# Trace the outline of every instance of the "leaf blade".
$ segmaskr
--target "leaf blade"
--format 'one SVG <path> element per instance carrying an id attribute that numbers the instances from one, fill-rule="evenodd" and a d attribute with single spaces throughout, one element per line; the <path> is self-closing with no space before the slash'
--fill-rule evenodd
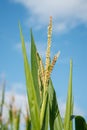
<path id="1" fill-rule="evenodd" d="M 75 129 L 78 130 L 87 130 L 87 127 L 85 119 L 81 116 L 76 116 L 75 119 Z"/>
<path id="2" fill-rule="evenodd" d="M 70 130 L 72 123 L 71 124 L 72 120 L 70 119 L 73 112 L 73 108 L 71 107 L 73 107 L 72 103 L 73 105 L 72 96 L 72 60 L 70 60 L 70 73 L 69 80 L 68 91 L 67 96 L 66 109 L 64 121 L 64 130 Z"/>
<path id="3" fill-rule="evenodd" d="M 37 53 L 37 50 L 35 45 L 34 38 L 32 33 L 32 29 L 31 31 L 31 70 L 34 84 L 36 95 L 39 108 L 40 108 L 40 95 L 39 90 L 38 77 L 38 69 L 37 56 L 36 57 Z"/>
<path id="4" fill-rule="evenodd" d="M 27 56 L 25 47 L 24 38 L 22 32 L 22 30 L 20 25 L 19 23 L 20 35 L 22 44 L 22 48 L 24 60 L 25 75 L 26 79 L 26 85 L 28 100 L 28 104 L 30 107 L 29 106 L 30 110 L 30 113 L 32 125 L 32 130 L 40 130 L 40 126 L 39 111 L 37 101 L 36 95 L 35 91 L 34 86 L 32 75 L 30 69 L 30 65 L 29 67 Z"/>
<path id="5" fill-rule="evenodd" d="M 63 128 L 62 118 L 61 118 L 58 106 L 56 95 L 53 85 L 51 80 L 50 78 L 49 85 L 50 83 L 49 88 L 49 102 L 50 116 L 50 130 L 62 130 Z"/>

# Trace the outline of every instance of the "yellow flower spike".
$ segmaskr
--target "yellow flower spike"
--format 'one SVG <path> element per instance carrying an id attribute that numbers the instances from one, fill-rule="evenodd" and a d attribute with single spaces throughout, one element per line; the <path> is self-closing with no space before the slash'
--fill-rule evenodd
<path id="1" fill-rule="evenodd" d="M 60 51 L 58 51 L 58 52 L 54 57 L 51 64 L 49 70 L 50 75 L 56 62 L 60 55 Z"/>
<path id="2" fill-rule="evenodd" d="M 50 75 L 56 62 L 60 54 L 60 50 L 54 57 L 51 64 L 50 64 L 48 73 L 47 74 L 47 83 L 50 77 Z"/>
<path id="3" fill-rule="evenodd" d="M 41 59 L 40 62 L 41 75 L 42 84 L 44 85 L 44 67 Z"/>
<path id="4" fill-rule="evenodd" d="M 38 80 L 39 88 L 41 86 L 40 77 L 40 70 L 38 68 Z"/>
<path id="5" fill-rule="evenodd" d="M 47 46 L 46 57 L 46 61 L 45 74 L 44 87 L 46 86 L 46 81 L 47 83 L 46 79 L 47 81 L 48 70 L 50 63 L 50 52 L 51 44 L 52 30 L 52 17 L 50 17 L 50 22 L 48 26 L 48 37 Z"/>

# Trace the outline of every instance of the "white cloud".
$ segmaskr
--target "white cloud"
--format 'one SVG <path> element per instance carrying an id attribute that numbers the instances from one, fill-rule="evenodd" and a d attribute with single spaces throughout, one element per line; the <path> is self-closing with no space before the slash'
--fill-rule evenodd
<path id="1" fill-rule="evenodd" d="M 19 82 L 20 83 L 16 82 L 14 83 L 13 83 L 10 85 L 12 89 L 13 92 L 20 93 L 25 93 L 26 91 L 26 87 L 23 83 Z"/>
<path id="2" fill-rule="evenodd" d="M 5 72 L 1 72 L 3 73 L 0 73 L 0 80 L 5 80 L 6 76 Z"/>
<path id="3" fill-rule="evenodd" d="M 17 42 L 13 48 L 19 52 L 22 52 L 22 46 L 21 42 L 18 42 L 18 44 Z M 26 40 L 25 45 L 25 46 L 27 50 L 28 53 L 29 51 L 30 45 Z"/>
<path id="4" fill-rule="evenodd" d="M 80 115 L 85 117 L 86 113 L 76 104 L 74 104 L 74 109 L 73 114 L 76 115 Z M 60 99 L 58 101 L 59 105 L 59 109 L 62 116 L 63 118 L 65 114 L 66 103 Z"/>
<path id="5" fill-rule="evenodd" d="M 53 16 L 54 23 L 56 30 L 62 32 L 60 31 L 64 31 L 69 30 L 69 29 L 74 27 L 81 23 L 83 23 L 87 24 L 87 0 L 53 0 L 55 1 L 49 0 L 43 0 L 45 1 L 39 0 L 11 0 L 12 1 L 16 2 L 14 3 L 19 3 L 23 5 L 25 6 L 23 7 L 26 7 L 30 15 L 29 14 L 29 19 L 30 23 L 28 24 L 32 24 L 31 23 L 36 26 L 36 25 L 38 26 L 40 24 L 47 24 L 48 22 L 49 16 Z M 34 22 L 31 22 L 32 21 Z"/>
<path id="6" fill-rule="evenodd" d="M 26 109 L 27 99 L 25 95 L 21 94 L 13 93 L 12 91 L 8 91 L 7 93 L 6 91 L 5 97 L 5 101 L 7 104 L 11 104 L 10 103 L 12 99 L 13 96 L 15 99 L 15 105 L 17 108 L 18 109 L 22 109 L 22 110 L 25 114 Z"/>

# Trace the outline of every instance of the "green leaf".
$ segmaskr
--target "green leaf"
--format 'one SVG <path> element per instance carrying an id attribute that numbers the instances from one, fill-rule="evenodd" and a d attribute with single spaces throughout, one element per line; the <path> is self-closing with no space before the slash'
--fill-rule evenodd
<path id="1" fill-rule="evenodd" d="M 72 104 L 71 109 L 71 116 L 70 121 L 71 119 L 70 124 L 70 130 L 73 130 L 73 119 L 74 117 L 73 112 L 74 104 L 74 100 L 73 98 L 72 102 L 71 106 Z"/>
<path id="2" fill-rule="evenodd" d="M 76 116 L 75 119 L 75 130 L 87 130 L 87 127 L 86 122 L 84 118 L 80 116 Z"/>
<path id="3" fill-rule="evenodd" d="M 70 74 L 69 81 L 68 92 L 67 96 L 66 109 L 65 117 L 64 122 L 64 130 L 70 130 L 71 126 L 71 124 L 72 120 L 70 119 L 73 112 L 73 107 L 72 103 L 73 105 L 72 96 L 72 60 L 70 60 Z"/>
<path id="4" fill-rule="evenodd" d="M 38 103 L 39 109 L 40 107 L 40 95 L 39 91 L 38 78 L 38 69 L 37 56 L 37 50 L 35 45 L 34 38 L 32 33 L 32 29 L 31 32 L 31 69 L 33 80 L 36 93 Z"/>
<path id="5" fill-rule="evenodd" d="M 35 91 L 35 87 L 34 86 L 32 74 L 30 68 L 28 61 L 28 60 L 25 47 L 24 38 L 22 32 L 22 30 L 20 24 L 19 25 L 20 31 L 20 35 L 22 44 L 22 48 L 24 60 L 25 75 L 26 79 L 26 85 L 28 100 L 28 104 L 30 109 L 30 113 L 32 125 L 32 130 L 40 130 L 40 125 L 39 110 L 37 100 L 37 99 Z"/>
<path id="6" fill-rule="evenodd" d="M 53 85 L 51 79 L 49 82 L 49 106 L 50 118 L 49 116 L 50 122 L 50 130 L 62 130 L 63 128 L 62 118 L 61 118 L 58 106 L 56 95 Z"/>

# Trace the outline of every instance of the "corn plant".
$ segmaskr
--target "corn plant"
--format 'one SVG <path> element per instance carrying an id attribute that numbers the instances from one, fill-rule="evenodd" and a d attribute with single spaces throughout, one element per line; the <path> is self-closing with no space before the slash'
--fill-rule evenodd
<path id="1" fill-rule="evenodd" d="M 22 33 L 22 29 L 19 23 L 21 41 L 22 43 L 22 49 L 23 53 L 24 67 L 25 72 L 26 86 L 28 102 L 28 107 L 26 107 L 26 110 L 27 114 L 25 115 L 23 115 L 25 120 L 25 129 L 22 130 L 73 130 L 73 118 L 75 121 L 75 130 L 87 130 L 87 124 L 84 118 L 84 117 L 79 116 L 75 116 L 73 113 L 74 102 L 73 98 L 72 87 L 72 72 L 73 64 L 71 59 L 70 62 L 70 70 L 68 88 L 66 104 L 66 107 L 64 119 L 61 116 L 59 108 L 55 90 L 52 82 L 51 75 L 52 72 L 56 62 L 60 55 L 60 51 L 58 51 L 58 52 L 51 61 L 50 52 L 51 47 L 52 29 L 52 17 L 50 17 L 50 21 L 48 27 L 48 34 L 46 56 L 45 66 L 44 64 L 41 57 L 38 52 L 36 47 L 33 35 L 32 30 L 30 31 L 31 35 L 31 64 L 29 64 L 25 46 L 24 38 Z M 17 109 L 14 105 L 15 98 L 13 96 L 11 102 L 7 107 L 9 115 L 7 122 L 4 122 L 3 117 L 3 106 L 7 103 L 4 103 L 5 97 L 5 85 L 3 85 L 2 98 L 0 99 L 2 99 L 0 103 L 0 130 L 20 130 L 21 121 L 20 120 L 21 114 L 23 114 L 20 109 Z"/>
<path id="2" fill-rule="evenodd" d="M 29 108 L 30 112 L 31 122 L 31 130 L 49 130 L 47 129 L 54 130 L 73 130 L 73 124 L 71 118 L 72 113 L 73 115 L 73 104 L 72 85 L 72 60 L 70 60 L 70 71 L 69 82 L 67 98 L 66 107 L 66 111 L 64 121 L 64 123 L 60 114 L 55 91 L 53 85 L 52 80 L 50 76 L 56 62 L 59 57 L 60 53 L 60 51 L 55 55 L 52 61 L 49 59 L 51 59 L 50 56 L 51 40 L 52 34 L 52 17 L 50 18 L 50 22 L 48 26 L 48 38 L 47 43 L 46 58 L 45 67 L 42 60 L 37 50 L 32 32 L 32 29 L 31 32 L 31 68 L 30 66 L 26 52 L 26 51 L 23 34 L 22 33 L 22 29 L 19 23 L 21 41 L 22 43 L 22 48 L 24 60 L 24 65 L 26 81 L 26 85 L 28 101 Z"/>

